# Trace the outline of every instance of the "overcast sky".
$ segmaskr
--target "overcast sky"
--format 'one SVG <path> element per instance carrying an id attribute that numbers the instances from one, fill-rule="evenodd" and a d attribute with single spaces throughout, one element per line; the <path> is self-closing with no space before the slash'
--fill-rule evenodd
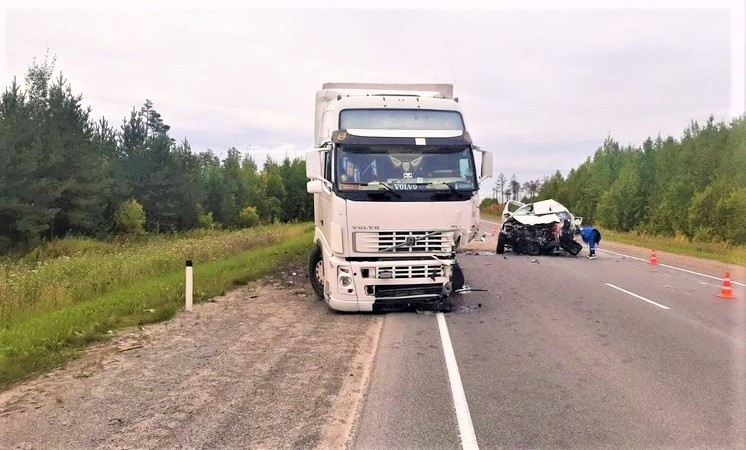
<path id="1" fill-rule="evenodd" d="M 620 142 L 638 145 L 647 135 L 679 135 L 691 119 L 728 118 L 730 99 L 729 15 L 727 10 L 656 10 L 488 10 L 456 11 L 403 10 L 77 11 L 6 11 L 4 87 L 17 75 L 20 80 L 34 57 L 42 59 L 47 48 L 57 56 L 56 70 L 61 70 L 94 113 L 119 125 L 126 114 L 149 97 L 168 124 L 175 139 L 187 138 L 196 152 L 210 148 L 221 156 L 231 146 L 250 151 L 261 163 L 268 153 L 293 156 L 313 146 L 314 93 L 327 81 L 383 82 L 453 82 L 475 143 L 495 152 L 495 173 L 516 174 L 520 182 L 576 167 L 595 151 L 608 133 Z"/>

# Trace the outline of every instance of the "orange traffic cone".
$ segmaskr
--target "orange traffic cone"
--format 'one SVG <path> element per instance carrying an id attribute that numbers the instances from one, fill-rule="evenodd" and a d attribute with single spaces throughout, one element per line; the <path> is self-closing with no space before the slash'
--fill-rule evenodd
<path id="1" fill-rule="evenodd" d="M 653 249 L 652 251 L 651 249 L 651 253 L 648 264 L 651 265 L 658 265 L 657 257 L 656 255 L 656 251 Z"/>
<path id="2" fill-rule="evenodd" d="M 720 294 L 716 296 L 723 299 L 737 299 L 733 293 L 729 272 L 726 272 L 723 282 Z"/>

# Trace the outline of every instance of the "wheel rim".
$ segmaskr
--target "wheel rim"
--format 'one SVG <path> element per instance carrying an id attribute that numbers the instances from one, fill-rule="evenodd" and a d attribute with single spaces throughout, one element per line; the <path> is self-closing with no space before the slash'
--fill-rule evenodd
<path id="1" fill-rule="evenodd" d="M 315 267 L 315 273 L 316 279 L 319 285 L 323 286 L 324 281 L 323 272 L 323 260 L 319 259 Z"/>

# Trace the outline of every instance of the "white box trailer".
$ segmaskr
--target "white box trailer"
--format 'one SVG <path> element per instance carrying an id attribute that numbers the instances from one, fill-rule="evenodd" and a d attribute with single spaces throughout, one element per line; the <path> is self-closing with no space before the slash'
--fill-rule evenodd
<path id="1" fill-rule="evenodd" d="M 326 83 L 316 96 L 315 127 L 315 148 L 306 154 L 308 192 L 314 195 L 315 245 L 309 260 L 309 273 L 314 292 L 336 311 L 379 311 L 418 308 L 450 310 L 450 295 L 463 285 L 463 275 L 456 261 L 456 249 L 477 235 L 479 182 L 492 175 L 492 155 L 473 145 L 451 84 L 394 84 Z M 482 153 L 480 172 L 476 171 L 475 152 Z"/>

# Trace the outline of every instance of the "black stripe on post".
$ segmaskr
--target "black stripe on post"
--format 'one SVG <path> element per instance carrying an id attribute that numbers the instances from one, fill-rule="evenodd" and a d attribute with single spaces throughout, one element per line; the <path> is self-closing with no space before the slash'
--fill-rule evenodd
<path id="1" fill-rule="evenodd" d="M 186 267 L 192 267 L 193 263 L 192 265 L 192 260 L 186 260 Z"/>

